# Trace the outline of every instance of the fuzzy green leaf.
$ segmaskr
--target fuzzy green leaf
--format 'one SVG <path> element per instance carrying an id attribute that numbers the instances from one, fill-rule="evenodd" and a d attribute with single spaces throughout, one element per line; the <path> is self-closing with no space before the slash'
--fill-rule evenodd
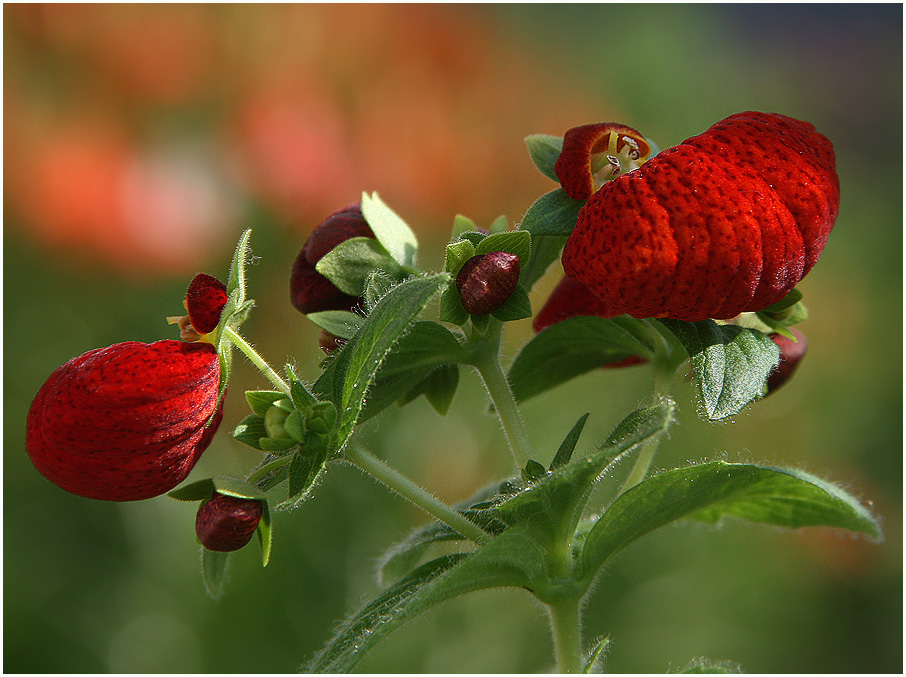
<path id="1" fill-rule="evenodd" d="M 559 179 L 556 174 L 555 169 L 556 162 L 562 152 L 563 138 L 555 136 L 542 134 L 534 134 L 526 137 L 525 142 L 532 160 L 535 165 L 543 175 L 559 184 Z"/>
<path id="2" fill-rule="evenodd" d="M 370 197 L 367 193 L 362 193 L 361 206 L 362 213 L 378 240 L 386 251 L 401 267 L 414 268 L 418 245 L 416 236 L 406 222 L 384 203 L 375 191 Z"/>
<path id="3" fill-rule="evenodd" d="M 552 471 L 569 463 L 576 445 L 586 422 L 589 416 L 588 412 L 580 418 L 567 435 L 561 444 L 552 461 L 549 468 Z"/>
<path id="4" fill-rule="evenodd" d="M 491 312 L 491 316 L 502 322 L 514 321 L 530 317 L 532 314 L 531 302 L 527 290 L 519 283 L 508 298 L 499 308 Z"/>
<path id="5" fill-rule="evenodd" d="M 315 324 L 315 325 L 333 335 L 343 339 L 350 339 L 365 321 L 365 317 L 349 311 L 339 310 L 330 310 L 307 314 L 306 317 Z"/>
<path id="6" fill-rule="evenodd" d="M 705 416 L 711 420 L 720 420 L 736 414 L 753 400 L 762 396 L 768 376 L 779 362 L 779 348 L 767 335 L 756 330 L 732 325 L 719 325 L 711 319 L 692 323 L 666 319 L 658 320 L 675 335 L 686 349 L 694 370 L 696 387 Z"/>
<path id="7" fill-rule="evenodd" d="M 202 567 L 202 577 L 208 594 L 215 600 L 220 598 L 224 592 L 227 576 L 230 553 L 226 552 L 215 552 L 202 547 L 201 563 Z"/>
<path id="8" fill-rule="evenodd" d="M 520 284 L 524 285 L 527 290 L 531 290 L 534 285 L 560 256 L 567 237 L 563 236 L 547 236 L 535 234 L 532 240 L 532 252 L 528 262 L 520 262 Z"/>
<path id="9" fill-rule="evenodd" d="M 650 360 L 654 356 L 656 343 L 649 321 L 624 316 L 608 319 L 592 316 L 583 316 L 568 319 L 550 326 L 539 333 L 523 347 L 509 369 L 508 378 L 517 401 L 523 401 L 598 367 L 622 361 L 634 355 Z"/>
<path id="10" fill-rule="evenodd" d="M 448 244 L 445 249 L 445 271 L 451 273 L 454 277 L 468 260 L 474 256 L 476 252 L 474 244 L 466 239 L 462 239 Z"/>
<path id="11" fill-rule="evenodd" d="M 531 205 L 523 218 L 520 229 L 529 232 L 534 236 L 569 236 L 575 227 L 580 211 L 587 201 L 571 199 L 561 188 L 557 188 L 539 198 Z"/>
<path id="12" fill-rule="evenodd" d="M 329 279 L 341 292 L 354 296 L 362 296 L 367 280 L 374 270 L 380 269 L 401 276 L 399 265 L 380 242 L 370 237 L 354 237 L 340 243 L 318 261 L 316 265 L 317 272 Z"/>
<path id="13" fill-rule="evenodd" d="M 483 239 L 475 248 L 475 254 L 479 255 L 488 254 L 495 251 L 505 251 L 516 255 L 519 259 L 520 263 L 529 259 L 531 252 L 531 234 L 524 230 L 519 230 L 492 234 Z"/>
<path id="14" fill-rule="evenodd" d="M 207 500 L 211 498 L 215 488 L 213 479 L 209 478 L 187 484 L 170 491 L 167 495 L 174 499 L 182 501 L 190 501 Z"/>
<path id="15" fill-rule="evenodd" d="M 838 487 L 800 471 L 717 461 L 668 471 L 649 478 L 625 492 L 614 501 L 587 535 L 582 556 L 586 578 L 592 576 L 610 559 L 638 538 L 662 526 L 683 518 L 716 524 L 729 517 L 783 527 L 830 526 L 865 534 L 874 539 L 881 538 L 880 526 L 871 513 L 854 498 Z"/>

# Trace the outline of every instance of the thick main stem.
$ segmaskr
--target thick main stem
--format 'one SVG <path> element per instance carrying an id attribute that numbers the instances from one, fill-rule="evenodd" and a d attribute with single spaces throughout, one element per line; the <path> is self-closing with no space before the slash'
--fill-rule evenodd
<path id="1" fill-rule="evenodd" d="M 557 667 L 557 672 L 564 674 L 573 674 L 582 673 L 584 668 L 583 661 L 581 623 L 581 597 L 568 596 L 547 603 L 550 617 Z"/>
<path id="2" fill-rule="evenodd" d="M 490 536 L 480 528 L 395 469 L 362 447 L 351 443 L 346 450 L 346 459 L 371 476 L 465 537 L 476 542 L 482 542 Z"/>
<path id="3" fill-rule="evenodd" d="M 510 451 L 519 470 L 524 468 L 529 459 L 533 458 L 532 446 L 509 384 L 502 370 L 499 359 L 499 332 L 495 340 L 489 341 L 477 351 L 471 363 L 478 371 L 494 406 L 507 440 Z"/>

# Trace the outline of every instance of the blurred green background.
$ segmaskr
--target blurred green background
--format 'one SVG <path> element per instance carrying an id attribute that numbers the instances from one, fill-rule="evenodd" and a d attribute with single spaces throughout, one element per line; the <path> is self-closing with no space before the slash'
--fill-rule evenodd
<path id="1" fill-rule="evenodd" d="M 84 351 L 124 340 L 176 338 L 163 319 L 179 312 L 187 281 L 200 270 L 223 277 L 238 233 L 254 227 L 250 293 L 258 302 L 244 332 L 274 364 L 290 358 L 307 379 L 316 376 L 317 332 L 287 304 L 287 271 L 308 231 L 329 213 L 374 189 L 414 226 L 422 242 L 422 263 L 438 267 L 447 231 L 457 211 L 486 224 L 502 212 L 516 223 L 535 197 L 555 187 L 532 168 L 521 140 L 529 133 L 561 134 L 572 125 L 601 120 L 623 121 L 667 147 L 740 110 L 776 111 L 809 121 L 835 142 L 842 193 L 840 215 L 821 262 L 800 286 L 812 316 L 804 326 L 811 350 L 793 383 L 728 424 L 709 426 L 696 418 L 690 385 L 679 387 L 680 423 L 661 447 L 660 466 L 713 457 L 794 465 L 840 483 L 871 504 L 884 521 L 886 541 L 879 545 L 818 529 L 790 533 L 736 523 L 716 530 L 685 526 L 663 529 L 634 546 L 611 566 L 587 605 L 586 635 L 611 634 L 608 672 L 664 672 L 698 656 L 739 661 L 748 672 L 902 673 L 902 6 L 896 5 L 608 5 L 382 6 L 4 5 L 4 671 L 9 672 L 289 672 L 322 646 L 337 619 L 378 590 L 372 573 L 377 556 L 425 517 L 350 467 L 336 467 L 302 510 L 277 515 L 272 563 L 262 571 L 254 545 L 234 556 L 229 591 L 219 603 L 206 597 L 200 580 L 193 507 L 164 498 L 126 505 L 91 501 L 60 491 L 35 472 L 24 451 L 24 421 L 32 396 L 55 367 Z M 359 666 L 365 672 L 520 672 L 552 669 L 544 613 L 523 591 L 498 591 L 451 602 L 394 635 Z M 456 501 L 509 472 L 502 436 L 469 374 L 447 418 L 440 418 L 421 400 L 369 424 L 368 446 L 445 499 Z M 588 450 L 651 392 L 647 367 L 595 372 L 525 404 L 524 415 L 537 448 L 553 451 L 580 413 L 592 412 L 581 444 Z M 238 365 L 223 427 L 191 477 L 248 470 L 257 455 L 225 434 L 246 414 L 241 391 L 265 386 L 250 364 Z M 511 326 L 507 354 L 512 355 L 531 333 L 527 320 Z M 539 305 L 560 274 L 552 269 L 532 298 Z"/>

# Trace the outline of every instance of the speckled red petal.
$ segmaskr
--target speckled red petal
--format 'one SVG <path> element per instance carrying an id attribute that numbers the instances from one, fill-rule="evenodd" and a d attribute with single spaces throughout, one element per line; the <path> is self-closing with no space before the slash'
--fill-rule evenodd
<path id="1" fill-rule="evenodd" d="M 193 278 L 188 288 L 185 300 L 191 323 L 198 334 L 207 334 L 216 328 L 220 320 L 221 313 L 228 300 L 225 285 L 214 277 L 200 272 Z"/>

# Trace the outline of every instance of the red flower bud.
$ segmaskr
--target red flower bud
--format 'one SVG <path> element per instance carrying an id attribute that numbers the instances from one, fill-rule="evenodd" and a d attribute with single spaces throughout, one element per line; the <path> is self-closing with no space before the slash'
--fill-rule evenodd
<path id="1" fill-rule="evenodd" d="M 766 396 L 771 394 L 787 382 L 793 375 L 808 349 L 808 343 L 806 338 L 799 330 L 791 329 L 791 333 L 795 336 L 796 341 L 780 334 L 772 334 L 771 339 L 780 347 L 780 362 L 768 378 Z"/>
<path id="2" fill-rule="evenodd" d="M 48 479 L 67 491 L 84 497 L 116 501 L 140 500 L 164 494 L 183 481 L 208 445 L 222 418 L 222 405 L 217 407 L 220 368 L 216 351 L 211 344 L 166 340 L 153 343 L 126 342 L 87 352 L 58 368 L 39 390 L 28 413 L 26 448 L 33 465 Z"/>
<path id="3" fill-rule="evenodd" d="M 839 203 L 839 187 L 832 144 L 808 123 L 777 114 L 747 112 L 733 115 L 701 134 L 659 154 L 641 166 L 610 181 L 589 198 L 565 247 L 562 260 L 567 275 L 581 282 L 616 311 L 640 318 L 666 317 L 689 321 L 732 318 L 742 312 L 760 310 L 785 297 L 817 261 L 836 219 Z M 560 169 L 586 176 L 587 166 L 578 164 Z"/>
<path id="4" fill-rule="evenodd" d="M 496 251 L 483 255 L 473 256 L 464 263 L 456 278 L 456 286 L 460 293 L 463 306 L 468 313 L 475 315 L 486 315 L 501 307 L 509 298 L 517 287 L 520 271 L 520 263 L 517 255 L 502 251 Z"/>
<path id="5" fill-rule="evenodd" d="M 238 550 L 248 544 L 258 525 L 262 516 L 262 505 L 260 500 L 235 497 L 221 494 L 215 491 L 211 500 L 203 504 L 199 509 L 196 516 L 196 533 L 203 546 L 209 550 L 227 552 Z"/>
<path id="6" fill-rule="evenodd" d="M 190 283 L 185 299 L 185 306 L 189 314 L 191 325 L 200 336 L 212 332 L 218 325 L 222 311 L 227 302 L 226 286 L 216 278 L 203 273 L 198 273 Z"/>
<path id="7" fill-rule="evenodd" d="M 586 316 L 596 316 L 609 319 L 622 314 L 616 311 L 590 292 L 583 284 L 565 276 L 554 289 L 546 302 L 533 321 L 533 329 L 538 333 L 547 327 L 573 317 Z M 605 365 L 605 368 L 621 367 L 644 363 L 646 361 L 638 356 L 634 356 L 622 361 Z"/>
<path id="8" fill-rule="evenodd" d="M 305 314 L 329 310 L 348 310 L 358 304 L 360 299 L 342 292 L 325 277 L 316 271 L 315 266 L 321 258 L 342 242 L 355 237 L 367 237 L 374 238 L 374 234 L 362 215 L 360 203 L 354 203 L 332 214 L 314 229 L 296 259 L 291 272 L 290 289 L 291 302 L 301 312 Z"/>

